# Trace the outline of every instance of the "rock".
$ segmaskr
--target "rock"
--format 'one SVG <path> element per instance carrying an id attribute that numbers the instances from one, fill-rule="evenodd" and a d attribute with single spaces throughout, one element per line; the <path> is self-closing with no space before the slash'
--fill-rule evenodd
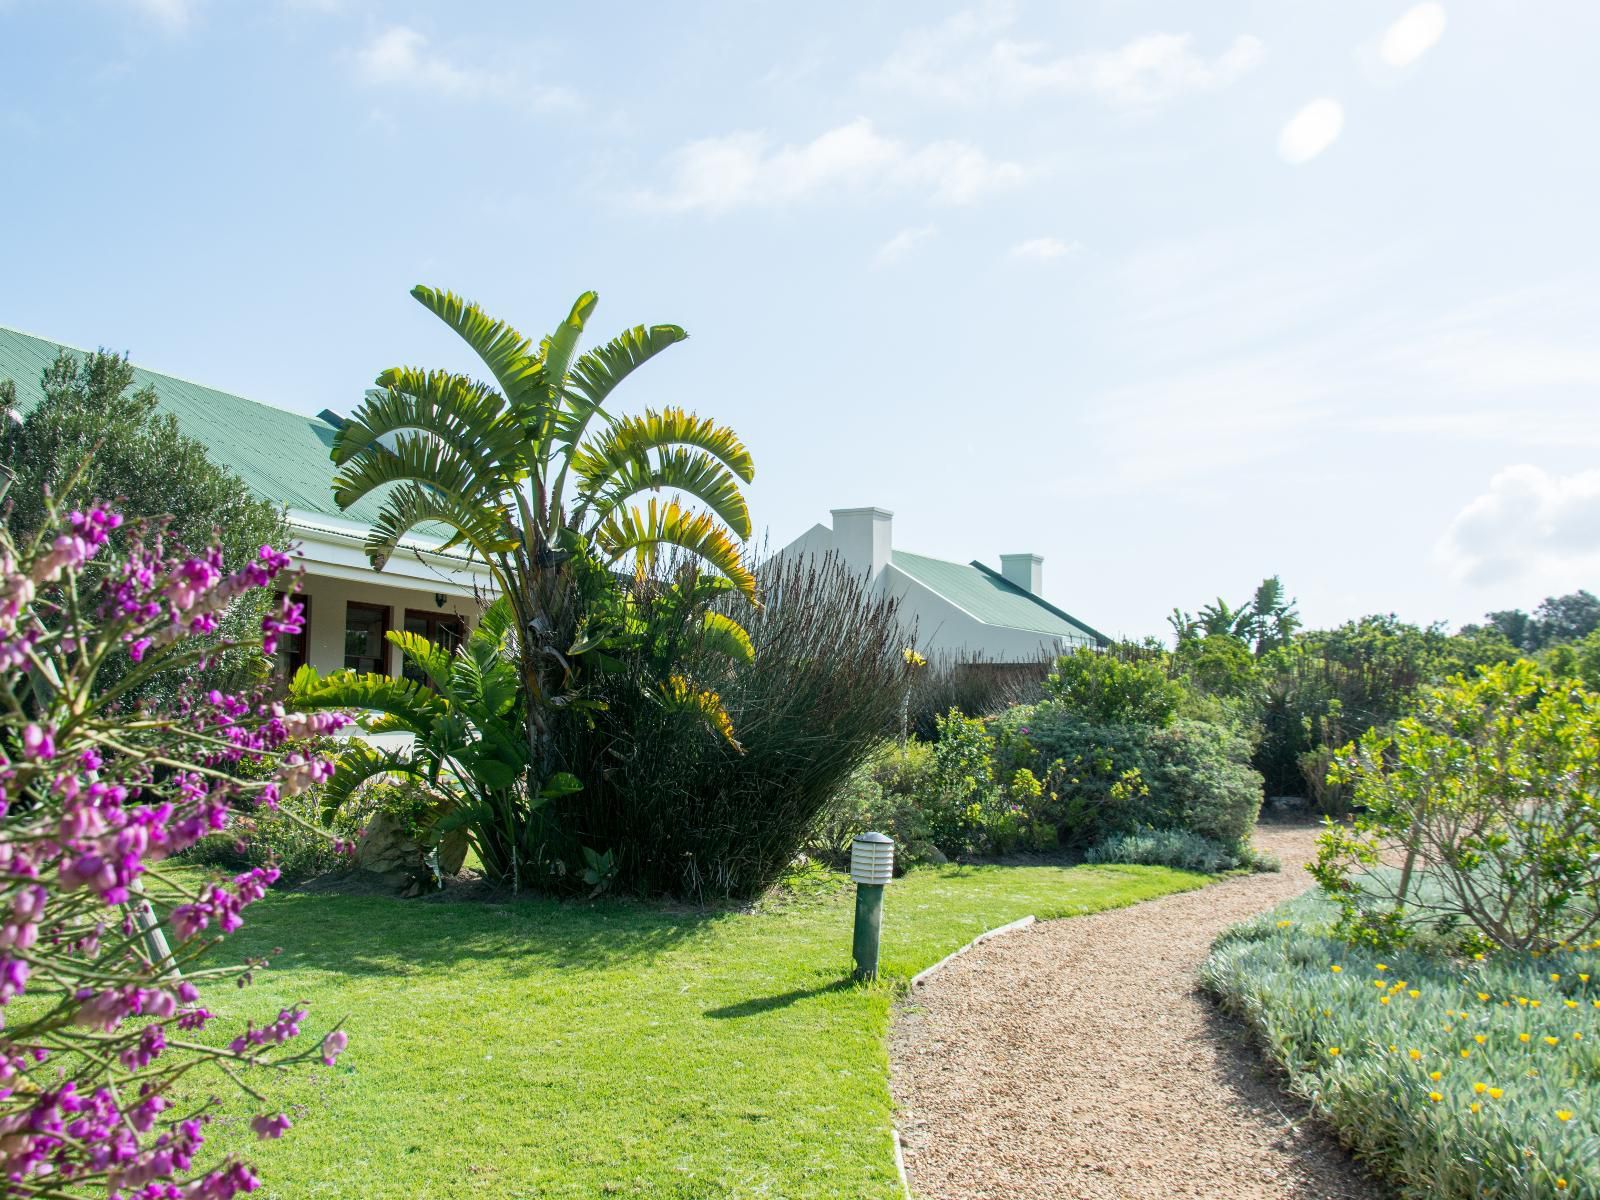
<path id="1" fill-rule="evenodd" d="M 356 848 L 355 867 L 378 878 L 404 896 L 413 896 L 436 889 L 437 883 L 428 859 L 431 850 L 417 841 L 402 822 L 389 813 L 379 812 L 371 818 Z M 465 830 L 454 830 L 447 834 L 437 845 L 437 862 L 440 876 L 450 877 L 460 873 L 468 848 Z"/>

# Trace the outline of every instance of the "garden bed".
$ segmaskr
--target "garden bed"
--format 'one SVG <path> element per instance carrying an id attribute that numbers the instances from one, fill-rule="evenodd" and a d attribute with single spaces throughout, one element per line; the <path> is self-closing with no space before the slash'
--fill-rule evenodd
<path id="1" fill-rule="evenodd" d="M 1600 957 L 1595 946 L 1543 955 L 1508 955 L 1458 962 L 1432 955 L 1359 951 L 1323 934 L 1333 909 L 1314 893 L 1224 933 L 1202 971 L 1203 986 L 1251 1029 L 1292 1090 L 1306 1098 L 1351 1149 L 1409 1198 L 1594 1197 L 1600 1192 Z"/>

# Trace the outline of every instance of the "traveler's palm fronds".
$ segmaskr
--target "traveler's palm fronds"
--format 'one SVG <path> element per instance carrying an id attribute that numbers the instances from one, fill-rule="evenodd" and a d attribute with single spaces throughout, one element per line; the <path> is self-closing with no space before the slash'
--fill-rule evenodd
<path id="1" fill-rule="evenodd" d="M 383 509 L 368 538 L 367 552 L 380 569 L 403 536 L 422 525 L 442 525 L 489 566 L 524 626 L 538 615 L 525 581 L 570 553 L 593 551 L 611 564 L 630 557 L 645 567 L 665 548 L 673 545 L 702 559 L 753 600 L 754 579 L 742 561 L 739 545 L 752 531 L 741 487 L 754 477 L 750 456 L 730 429 L 675 408 L 616 418 L 604 406 L 618 385 L 638 367 L 687 335 L 677 325 L 637 326 L 601 346 L 579 353 L 578 342 L 597 300 L 593 292 L 580 296 L 566 319 L 538 344 L 453 294 L 419 286 L 411 294 L 467 341 L 491 372 L 493 384 L 450 373 L 397 367 L 378 376 L 378 388 L 335 436 L 336 499 L 345 508 L 381 489 Z"/>

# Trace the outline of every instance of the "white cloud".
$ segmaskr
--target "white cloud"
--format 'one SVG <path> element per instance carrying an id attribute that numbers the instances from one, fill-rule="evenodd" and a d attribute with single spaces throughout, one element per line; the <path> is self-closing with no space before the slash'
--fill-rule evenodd
<path id="1" fill-rule="evenodd" d="M 1069 243 L 1057 238 L 1046 236 L 1023 241 L 1011 247 L 1008 255 L 1013 258 L 1037 261 L 1048 261 L 1064 257 L 1076 252 L 1080 247 L 1077 242 Z"/>
<path id="2" fill-rule="evenodd" d="M 887 266 L 902 259 L 916 247 L 933 237 L 938 232 L 934 224 L 902 229 L 882 245 L 874 256 L 874 266 Z"/>
<path id="3" fill-rule="evenodd" d="M 1388 28 L 1380 41 L 1378 51 L 1380 58 L 1391 67 L 1404 67 L 1417 60 L 1437 43 L 1443 35 L 1447 22 L 1446 14 L 1443 4 L 1430 2 L 1416 5 L 1405 13 Z"/>
<path id="4" fill-rule="evenodd" d="M 1307 162 L 1321 154 L 1340 136 L 1344 122 L 1343 109 L 1338 101 L 1328 98 L 1320 98 L 1306 105 L 1287 122 L 1280 133 L 1278 148 L 1280 156 L 1288 163 L 1297 165 Z"/>
<path id="5" fill-rule="evenodd" d="M 1540 578 L 1573 577 L 1600 567 L 1600 469 L 1563 476 L 1553 475 L 1534 465 L 1521 464 L 1505 468 L 1492 477 L 1487 491 L 1470 501 L 1453 520 L 1439 544 L 1438 554 L 1457 578 L 1468 583 L 1488 584 L 1532 575 Z"/>
<path id="6" fill-rule="evenodd" d="M 174 31 L 186 28 L 192 19 L 198 6 L 197 0 L 130 0 L 130 6 L 147 18 Z"/>
<path id="7" fill-rule="evenodd" d="M 517 71 L 497 69 L 486 63 L 462 63 L 432 48 L 428 38 L 417 30 L 398 24 L 382 31 L 354 55 L 358 78 L 369 86 L 406 88 L 456 99 L 491 99 L 524 104 L 536 109 L 574 107 L 577 99 L 567 89 L 532 83 Z"/>
<path id="8" fill-rule="evenodd" d="M 763 133 L 744 132 L 690 142 L 672 155 L 671 180 L 663 190 L 642 192 L 636 199 L 645 206 L 673 211 L 723 212 L 745 207 L 778 206 L 820 197 L 888 190 L 919 190 L 938 203 L 969 204 L 991 192 L 1015 186 L 1025 178 L 1026 170 L 1017 163 L 993 160 L 968 142 L 937 141 L 919 147 L 879 134 L 868 119 L 859 118 L 804 143 L 773 147 Z"/>
<path id="9" fill-rule="evenodd" d="M 950 103 L 969 104 L 998 100 L 1016 102 L 1043 95 L 1080 94 L 1120 107 L 1146 107 L 1187 94 L 1218 89 L 1234 82 L 1262 61 L 1265 48 L 1261 39 L 1243 33 L 1210 58 L 1192 48 L 1190 34 L 1150 33 L 1116 48 L 1055 55 L 1041 42 L 1003 36 L 1016 20 L 1010 5 L 991 4 L 959 12 L 938 26 L 912 32 L 869 79 L 883 88 Z"/>

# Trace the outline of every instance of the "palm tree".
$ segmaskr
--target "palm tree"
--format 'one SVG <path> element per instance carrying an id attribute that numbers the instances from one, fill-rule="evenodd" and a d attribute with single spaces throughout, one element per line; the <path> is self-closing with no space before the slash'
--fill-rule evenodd
<path id="1" fill-rule="evenodd" d="M 383 502 L 365 549 L 380 571 L 402 537 L 419 527 L 444 526 L 450 547 L 464 546 L 487 565 L 512 610 L 529 748 L 541 767 L 550 706 L 579 701 L 568 693 L 579 655 L 605 644 L 606 631 L 586 622 L 585 596 L 611 587 L 611 572 L 627 561 L 645 573 L 667 547 L 683 550 L 753 603 L 756 583 L 741 553 L 752 526 L 741 487 L 754 477 L 751 457 L 732 430 L 674 407 L 621 417 L 604 408 L 617 386 L 636 369 L 688 335 L 674 325 L 637 326 L 582 354 L 577 345 L 598 300 L 593 291 L 580 296 L 563 322 L 538 344 L 450 292 L 418 285 L 411 294 L 459 335 L 485 363 L 493 384 L 451 372 L 390 368 L 334 440 L 335 499 L 345 509 L 377 491 Z"/>

